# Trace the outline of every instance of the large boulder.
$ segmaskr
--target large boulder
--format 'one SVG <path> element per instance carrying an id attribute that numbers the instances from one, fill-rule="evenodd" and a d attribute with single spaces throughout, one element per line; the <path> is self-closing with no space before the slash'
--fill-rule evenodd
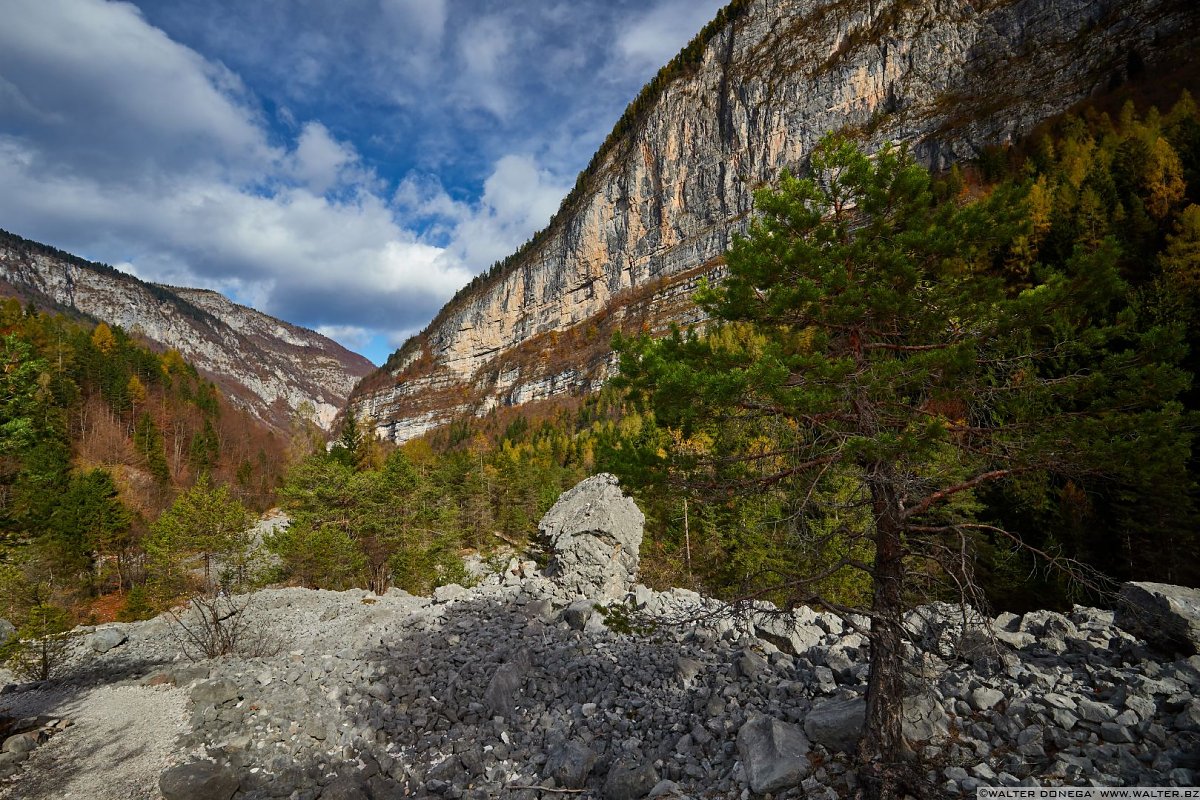
<path id="1" fill-rule="evenodd" d="M 608 600 L 623 598 L 636 578 L 645 517 L 632 500 L 621 492 L 616 476 L 604 473 L 586 479 L 562 495 L 539 523 L 539 531 L 549 542 L 554 555 L 546 573 L 568 591 L 594 599 Z"/>
<path id="2" fill-rule="evenodd" d="M 800 784 L 811 770 L 811 764 L 807 757 L 810 747 L 809 741 L 799 727 L 768 716 L 754 715 L 739 730 L 736 742 L 739 755 L 752 791 L 757 794 L 780 791 Z"/>
<path id="3" fill-rule="evenodd" d="M 1189 656 L 1200 652 L 1200 589 L 1150 582 L 1130 582 L 1122 585 L 1115 620 L 1117 626 L 1144 640 L 1153 647 L 1172 653 L 1179 653 Z"/>
<path id="4" fill-rule="evenodd" d="M 103 654 L 127 641 L 128 637 L 123 627 L 109 627 L 96 630 L 89 639 L 90 646 L 97 653 Z"/>

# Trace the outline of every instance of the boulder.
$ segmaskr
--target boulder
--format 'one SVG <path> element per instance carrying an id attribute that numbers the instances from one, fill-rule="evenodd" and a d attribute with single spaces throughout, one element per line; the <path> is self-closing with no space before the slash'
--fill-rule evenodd
<path id="1" fill-rule="evenodd" d="M 604 473 L 586 479 L 562 495 L 539 523 L 539 532 L 549 543 L 554 555 L 546 573 L 568 591 L 590 598 L 607 600 L 624 598 L 636 578 L 645 517 L 632 500 L 622 493 L 615 476 Z"/>
<path id="2" fill-rule="evenodd" d="M 164 800 L 229 800 L 240 787 L 240 782 L 235 771 L 227 766 L 222 766 L 206 761 L 199 761 L 178 766 L 168 770 L 160 776 L 159 785 Z"/>
<path id="3" fill-rule="evenodd" d="M 755 635 L 759 638 L 770 643 L 783 652 L 793 655 L 804 655 L 812 648 L 821 644 L 825 631 L 814 624 L 806 624 L 799 619 L 797 614 L 788 612 L 759 612 L 753 619 Z"/>
<path id="4" fill-rule="evenodd" d="M 659 783 L 659 776 L 651 763 L 633 759 L 617 759 L 610 768 L 605 781 L 603 793 L 605 800 L 639 800 L 647 795 Z"/>
<path id="5" fill-rule="evenodd" d="M 563 743 L 549 753 L 543 772 L 545 777 L 554 779 L 558 786 L 568 789 L 582 789 L 597 760 L 597 754 L 582 742 L 571 740 Z"/>
<path id="6" fill-rule="evenodd" d="M 933 694 L 923 692 L 904 697 L 902 713 L 903 736 L 911 743 L 922 741 L 939 741 L 949 734 L 949 717 L 945 709 Z"/>
<path id="7" fill-rule="evenodd" d="M 778 791 L 799 785 L 809 773 L 812 765 L 806 756 L 810 748 L 809 740 L 799 727 L 768 716 L 754 715 L 740 729 L 737 736 L 737 749 L 752 791 L 758 794 Z"/>
<path id="8" fill-rule="evenodd" d="M 217 706 L 238 698 L 239 692 L 237 684 L 227 678 L 220 678 L 199 683 L 192 688 L 190 695 L 193 702 L 198 706 Z"/>
<path id="9" fill-rule="evenodd" d="M 103 654 L 122 644 L 127 641 L 127 635 L 124 629 L 115 627 L 97 629 L 89 638 L 89 645 L 95 652 Z"/>
<path id="10" fill-rule="evenodd" d="M 1146 641 L 1149 645 L 1169 653 L 1180 653 L 1187 656 L 1200 652 L 1200 589 L 1151 582 L 1130 582 L 1122 585 L 1115 620 L 1117 626 Z"/>
<path id="11" fill-rule="evenodd" d="M 516 658 L 500 665 L 494 673 L 483 696 L 484 703 L 494 716 L 510 716 L 516 709 L 522 698 L 522 691 L 530 664 L 528 653 L 522 650 Z"/>
<path id="12" fill-rule="evenodd" d="M 806 717 L 804 723 L 804 731 L 811 741 L 820 744 L 832 752 L 853 753 L 862 734 L 866 708 L 865 700 L 856 697 L 845 699 L 830 699 L 818 701 Z"/>

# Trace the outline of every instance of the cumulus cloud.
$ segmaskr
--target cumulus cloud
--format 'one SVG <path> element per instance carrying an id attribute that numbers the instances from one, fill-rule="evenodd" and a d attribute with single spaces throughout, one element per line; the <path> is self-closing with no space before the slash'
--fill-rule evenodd
<path id="1" fill-rule="evenodd" d="M 398 207 L 404 209 L 410 218 L 424 220 L 428 237 L 446 242 L 447 257 L 455 259 L 477 272 L 510 254 L 536 231 L 546 225 L 570 187 L 569 183 L 540 166 L 529 156 L 511 154 L 501 157 L 484 183 L 483 193 L 477 202 L 464 202 L 453 200 L 437 180 L 429 176 L 407 178 L 401 184 L 394 199 Z"/>

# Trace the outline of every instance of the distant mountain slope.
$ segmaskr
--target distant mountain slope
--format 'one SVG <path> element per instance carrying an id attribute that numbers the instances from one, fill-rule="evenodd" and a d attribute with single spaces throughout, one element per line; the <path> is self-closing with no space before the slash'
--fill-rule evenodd
<path id="1" fill-rule="evenodd" d="M 47 308 L 77 313 L 116 325 L 180 353 L 256 417 L 278 429 L 287 429 L 293 412 L 306 403 L 311 404 L 321 425 L 328 426 L 344 403 L 355 383 L 374 368 L 368 360 L 313 331 L 276 319 L 233 302 L 216 292 L 150 284 L 107 266 L 93 263 L 8 233 L 0 232 L 0 289 Z"/>
<path id="2" fill-rule="evenodd" d="M 461 415 L 596 388 L 612 369 L 606 334 L 615 326 L 656 328 L 692 313 L 687 298 L 699 277 L 717 268 L 733 233 L 745 228 L 756 188 L 776 180 L 782 168 L 800 168 L 815 142 L 830 129 L 856 133 L 872 148 L 889 141 L 908 141 L 922 160 L 936 167 L 977 156 L 989 145 L 1012 142 L 1072 104 L 1138 73 L 1160 76 L 1194 60 L 1200 24 L 1200 7 L 1192 0 L 882 0 L 870 4 L 838 0 L 735 0 L 645 88 L 614 129 L 544 232 L 447 303 L 432 323 L 357 388 L 350 405 L 388 439 L 405 440 Z"/>

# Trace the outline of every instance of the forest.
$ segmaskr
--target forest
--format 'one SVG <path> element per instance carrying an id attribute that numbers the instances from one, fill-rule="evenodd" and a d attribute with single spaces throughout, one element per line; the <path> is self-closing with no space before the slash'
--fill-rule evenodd
<path id="1" fill-rule="evenodd" d="M 863 606 L 872 588 L 862 570 L 822 567 L 871 561 L 874 545 L 860 534 L 874 525 L 856 467 L 843 465 L 813 474 L 796 460 L 817 442 L 867 447 L 838 423 L 831 397 L 848 391 L 825 352 L 835 338 L 799 311 L 815 301 L 781 277 L 814 255 L 796 243 L 772 255 L 763 232 L 731 250 L 729 286 L 705 288 L 697 298 L 714 322 L 658 341 L 617 336 L 623 373 L 597 395 L 466 419 L 398 448 L 375 441 L 366 422 L 347 415 L 334 442 L 300 414 L 287 442 L 254 424 L 174 351 L 154 352 L 119 328 L 71 320 L 6 301 L 0 307 L 0 599 L 0 615 L 32 637 L 84 622 L 148 617 L 194 594 L 274 583 L 426 593 L 441 583 L 469 581 L 461 557 L 472 550 L 489 560 L 536 545 L 536 523 L 563 490 L 598 470 L 615 472 L 648 516 L 641 571 L 650 586 L 684 586 L 723 598 L 764 597 L 785 603 L 798 601 L 785 577 L 803 570 L 818 576 L 801 598 L 835 607 Z M 979 601 L 998 611 L 1098 602 L 1105 582 L 1144 579 L 1196 585 L 1196 458 L 1191 446 L 1200 394 L 1194 382 L 1200 342 L 1200 112 L 1186 93 L 1167 113 L 1127 105 L 1113 115 L 1089 108 L 1049 123 L 1017 146 L 987 149 L 977 160 L 932 177 L 897 152 L 884 153 L 915 198 L 880 215 L 881 227 L 919 219 L 928 263 L 960 265 L 953 281 L 935 272 L 914 277 L 890 307 L 909 335 L 954 330 L 961 340 L 915 357 L 925 345 L 896 334 L 883 340 L 869 375 L 873 393 L 892 393 L 925 421 L 918 432 L 906 423 L 886 446 L 919 452 L 930 481 L 967 474 L 979 452 L 1013 446 L 1018 423 L 1027 448 L 1046 448 L 1051 422 L 1083 443 L 1106 431 L 1087 468 L 1059 455 L 956 493 L 950 510 L 933 522 L 964 537 Z M 805 209 L 807 185 L 787 175 L 758 199 L 766 219 L 825 230 Z M 987 332 L 998 364 L 1024 349 L 1047 354 L 1006 372 L 971 372 L 950 357 Z M 944 563 L 907 561 L 919 598 L 954 596 L 959 588 Z M 289 514 L 291 526 L 255 535 L 253 517 L 275 505 Z M 892 251 L 845 248 L 842 263 L 882 264 Z M 851 292 L 831 307 L 882 312 Z M 900 375 L 923 374 L 921 401 Z M 961 269 L 986 293 L 967 295 Z M 939 298 L 914 311 L 902 299 Z M 780 373 L 812 376 L 771 386 Z"/>

